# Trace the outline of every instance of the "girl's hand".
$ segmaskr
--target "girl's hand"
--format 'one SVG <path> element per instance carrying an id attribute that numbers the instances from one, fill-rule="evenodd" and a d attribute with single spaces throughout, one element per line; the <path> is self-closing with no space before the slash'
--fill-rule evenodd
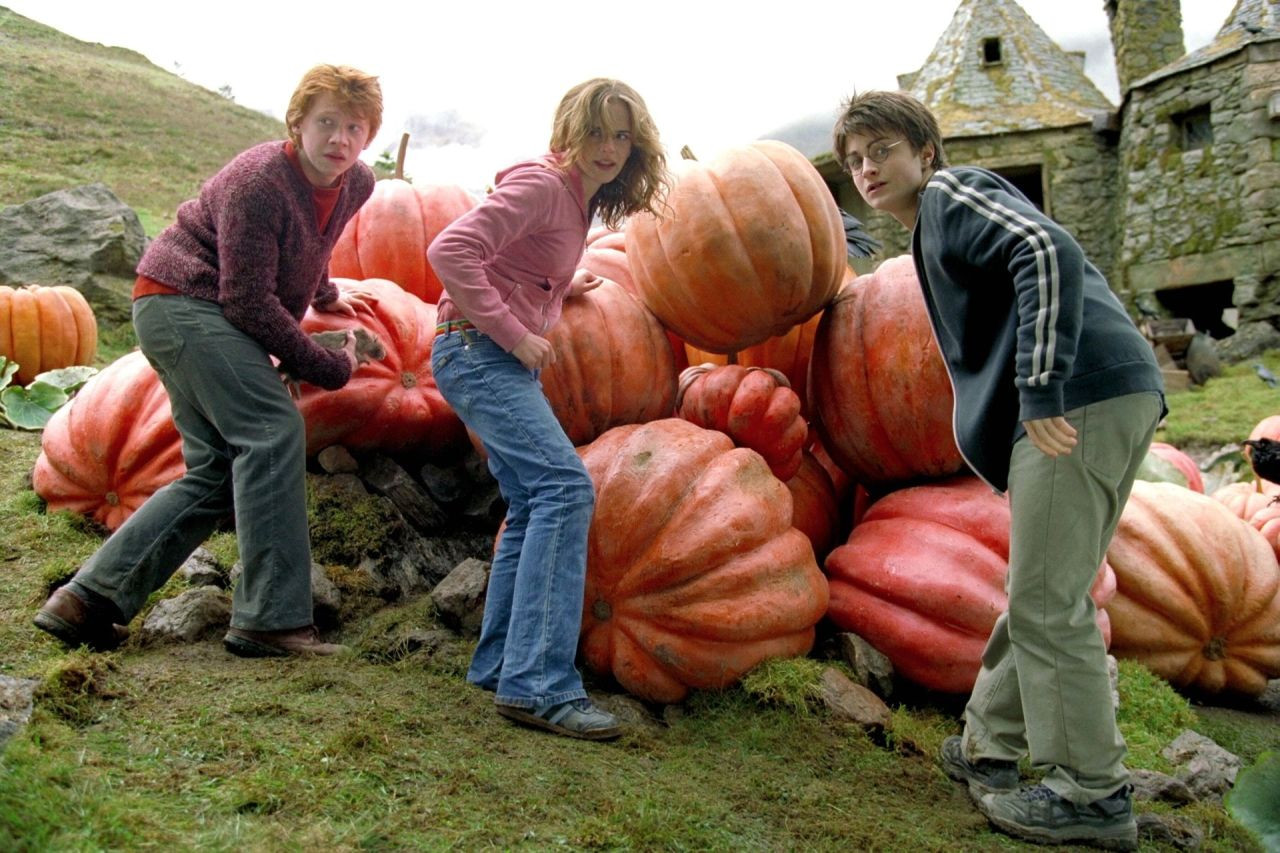
<path id="1" fill-rule="evenodd" d="M 601 285 L 606 280 L 584 268 L 579 268 L 575 273 L 571 281 L 568 293 L 568 298 L 577 297 Z"/>
<path id="2" fill-rule="evenodd" d="M 325 304 L 315 306 L 319 311 L 338 314 L 354 318 L 359 308 L 371 313 L 379 298 L 370 292 L 359 290 L 352 290 L 340 293 L 334 301 Z"/>
<path id="3" fill-rule="evenodd" d="M 1077 442 L 1077 431 L 1064 417 L 1059 416 L 1023 422 L 1032 443 L 1046 455 L 1052 458 L 1062 455 L 1069 455 Z"/>
<path id="4" fill-rule="evenodd" d="M 528 332 L 516 345 L 511 352 L 516 356 L 527 369 L 532 370 L 546 368 L 555 362 L 555 353 L 552 344 L 546 339 Z"/>

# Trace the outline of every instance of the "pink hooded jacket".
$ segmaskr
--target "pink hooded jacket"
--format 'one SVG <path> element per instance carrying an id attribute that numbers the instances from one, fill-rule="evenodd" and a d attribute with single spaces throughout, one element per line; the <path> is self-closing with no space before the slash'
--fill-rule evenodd
<path id="1" fill-rule="evenodd" d="M 509 353 L 527 333 L 544 334 L 559 319 L 561 306 L 584 250 L 591 217 L 578 170 L 560 171 L 556 155 L 551 154 L 517 164 L 497 174 L 495 189 L 477 206 L 444 229 L 429 246 L 428 259 L 445 287 L 438 305 L 438 321 L 467 319 Z"/>

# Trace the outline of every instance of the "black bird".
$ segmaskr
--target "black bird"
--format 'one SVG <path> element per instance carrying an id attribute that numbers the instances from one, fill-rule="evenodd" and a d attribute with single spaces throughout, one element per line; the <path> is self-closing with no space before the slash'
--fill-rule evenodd
<path id="1" fill-rule="evenodd" d="M 1266 480 L 1272 483 L 1280 484 L 1280 441 L 1267 438 L 1245 440 L 1243 443 L 1250 449 L 1249 460 L 1252 468 L 1257 478 L 1257 488 L 1261 492 L 1261 480 Z M 1280 495 L 1273 502 L 1280 501 Z"/>
<path id="2" fill-rule="evenodd" d="M 861 221 L 841 208 L 840 211 L 845 229 L 848 256 L 863 258 L 870 257 L 881 248 L 881 243 L 873 237 L 865 230 Z"/>
<path id="3" fill-rule="evenodd" d="M 1277 387 L 1277 378 L 1265 365 L 1260 362 L 1253 363 L 1255 372 L 1261 380 L 1265 382 L 1271 387 Z"/>

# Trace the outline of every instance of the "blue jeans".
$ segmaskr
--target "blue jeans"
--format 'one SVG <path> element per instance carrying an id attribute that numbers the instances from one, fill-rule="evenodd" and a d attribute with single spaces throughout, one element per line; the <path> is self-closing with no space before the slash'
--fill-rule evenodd
<path id="1" fill-rule="evenodd" d="M 595 500 L 593 482 L 550 407 L 535 373 L 483 334 L 469 329 L 436 337 L 432 353 L 432 371 L 439 390 L 467 426 L 480 438 L 508 509 L 491 570 L 480 637 L 466 680 L 495 693 L 498 704 L 529 708 L 587 697 L 574 661 L 581 627 L 586 569 L 586 546 Z"/>
<path id="2" fill-rule="evenodd" d="M 175 424 L 182 437 L 186 474 L 153 494 L 83 566 L 70 583 L 112 600 L 128 622 L 227 515 L 234 513 L 239 551 L 244 570 L 234 591 L 231 627 L 259 631 L 292 629 L 312 624 L 311 564 L 306 506 L 304 422 L 263 347 L 228 321 L 217 303 L 176 295 L 152 295 L 135 301 L 132 314 L 142 350 L 166 387 Z"/>

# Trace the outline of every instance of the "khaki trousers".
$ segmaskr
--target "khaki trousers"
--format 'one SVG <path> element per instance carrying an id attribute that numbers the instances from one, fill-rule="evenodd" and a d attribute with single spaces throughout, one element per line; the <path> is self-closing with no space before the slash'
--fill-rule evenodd
<path id="1" fill-rule="evenodd" d="M 982 667 L 964 713 L 964 748 L 969 759 L 1017 760 L 1029 754 L 1034 769 L 1045 772 L 1043 783 L 1064 798 L 1083 805 L 1113 793 L 1129 780 L 1123 761 L 1127 747 L 1115 723 L 1103 640 L 1095 621 L 1095 607 L 1089 592 L 1129 494 L 1135 474 L 1149 447 L 1163 404 L 1158 393 L 1141 393 L 1110 399 L 1065 413 L 1077 432 L 1078 444 L 1068 456 L 1047 457 L 1023 435 L 1012 450 L 1009 492 L 1012 518 L 1009 572 L 1006 581 L 1009 608 L 998 619 L 983 654 Z"/>

